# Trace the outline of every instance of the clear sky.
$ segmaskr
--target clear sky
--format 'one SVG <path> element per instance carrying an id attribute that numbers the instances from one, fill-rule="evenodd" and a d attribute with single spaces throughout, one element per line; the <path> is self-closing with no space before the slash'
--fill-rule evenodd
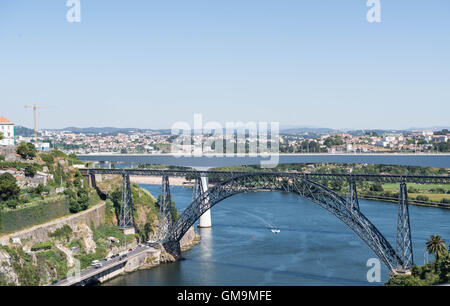
<path id="1" fill-rule="evenodd" d="M 39 111 L 39 128 L 105 126 L 151 128 L 170 128 L 175 121 L 193 122 L 194 113 L 202 113 L 205 121 L 277 121 L 284 125 L 315 126 L 337 128 L 402 128 L 450 125 L 450 0 L 382 0 L 382 23 L 369 23 L 366 19 L 368 8 L 365 0 L 124 0 L 81 0 L 81 23 L 69 23 L 66 19 L 66 0 L 0 0 L 0 114 L 20 125 L 32 127 L 32 111 L 24 108 L 25 104 L 39 104 L 57 107 Z"/>

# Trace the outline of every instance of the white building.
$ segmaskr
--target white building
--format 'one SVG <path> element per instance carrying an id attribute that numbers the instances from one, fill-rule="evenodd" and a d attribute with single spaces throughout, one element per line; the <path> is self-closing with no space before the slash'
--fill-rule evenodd
<path id="1" fill-rule="evenodd" d="M 4 117 L 0 116 L 0 131 L 3 135 L 3 139 L 1 140 L 0 141 L 0 145 L 7 146 L 11 146 L 15 145 L 15 141 L 14 124 Z"/>

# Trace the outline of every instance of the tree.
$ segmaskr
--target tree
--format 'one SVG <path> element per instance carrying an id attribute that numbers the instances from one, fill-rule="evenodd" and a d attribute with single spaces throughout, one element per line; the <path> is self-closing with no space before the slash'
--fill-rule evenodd
<path id="1" fill-rule="evenodd" d="M 26 177 L 34 177 L 37 172 L 36 167 L 32 165 L 26 165 L 24 169 L 24 173 Z"/>
<path id="2" fill-rule="evenodd" d="M 31 143 L 27 143 L 23 142 L 21 143 L 20 143 L 16 150 L 17 154 L 18 154 L 24 159 L 31 159 L 35 157 L 36 157 L 37 151 L 33 144 Z"/>
<path id="3" fill-rule="evenodd" d="M 381 183 L 373 183 L 375 184 L 371 185 L 370 190 L 373 191 L 383 192 L 384 191 L 383 187 Z"/>
<path id="4" fill-rule="evenodd" d="M 4 138 L 4 136 L 2 132 L 0 132 L 0 140 L 3 140 Z"/>
<path id="5" fill-rule="evenodd" d="M 440 255 L 445 254 L 447 251 L 445 241 L 441 236 L 437 235 L 432 235 L 428 240 L 426 243 L 427 250 L 429 254 L 434 254 L 436 259 L 437 260 L 438 260 Z"/>
<path id="6" fill-rule="evenodd" d="M 5 173 L 1 175 L 0 176 L 0 201 L 6 201 L 12 199 L 17 199 L 17 198 L 19 194 L 20 190 L 16 183 L 16 179 L 9 173 Z"/>

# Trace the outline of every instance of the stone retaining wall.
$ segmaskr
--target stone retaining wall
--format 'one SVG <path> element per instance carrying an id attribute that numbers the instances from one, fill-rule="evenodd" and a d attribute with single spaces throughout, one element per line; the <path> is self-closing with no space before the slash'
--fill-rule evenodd
<path id="1" fill-rule="evenodd" d="M 73 228 L 78 225 L 83 224 L 91 225 L 92 224 L 97 227 L 104 222 L 105 216 L 105 203 L 102 203 L 83 212 L 67 217 L 62 218 L 58 220 L 32 227 L 32 228 L 4 236 L 0 238 L 0 244 L 5 245 L 9 243 L 9 239 L 19 238 L 23 244 L 32 245 L 36 243 L 49 240 L 48 234 L 62 227 L 66 224 Z"/>

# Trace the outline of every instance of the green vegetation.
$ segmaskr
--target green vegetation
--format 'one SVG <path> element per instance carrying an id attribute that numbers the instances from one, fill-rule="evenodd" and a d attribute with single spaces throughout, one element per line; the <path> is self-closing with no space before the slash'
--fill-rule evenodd
<path id="1" fill-rule="evenodd" d="M 25 207 L 11 210 L 6 210 L 0 211 L 0 233 L 10 233 L 18 231 L 35 225 L 42 224 L 51 220 L 56 219 L 69 214 L 69 210 L 68 203 L 64 196 L 58 195 L 57 196 L 47 197 L 37 200 L 32 204 Z"/>
<path id="2" fill-rule="evenodd" d="M 132 243 L 135 239 L 135 235 L 125 235 L 119 230 L 117 226 L 111 225 L 101 225 L 96 228 L 92 228 L 94 237 L 94 240 L 96 244 L 96 248 L 94 253 L 88 253 L 82 248 L 79 254 L 74 257 L 81 261 L 80 262 L 81 269 L 87 268 L 94 260 L 102 260 L 107 256 L 108 250 L 110 243 L 106 238 L 111 237 L 119 238 L 121 242 L 126 240 L 127 244 Z M 83 246 L 78 241 L 76 245 Z M 120 246 L 119 242 L 116 246 Z"/>
<path id="3" fill-rule="evenodd" d="M 34 263 L 31 255 L 25 252 L 22 248 L 17 246 L 13 247 L 3 246 L 0 245 L 0 249 L 6 251 L 12 259 L 12 267 L 18 278 L 19 284 L 23 286 L 36 286 L 44 284 L 54 279 L 61 279 L 67 275 L 67 260 L 65 254 L 55 247 L 52 242 L 43 242 L 41 247 L 36 249 L 36 262 Z M 0 286 L 5 285 L 15 285 L 13 284 L 7 284 L 4 278 L 2 282 L 1 274 L 0 277 Z M 46 279 L 48 274 L 50 274 L 51 280 Z"/>
<path id="4" fill-rule="evenodd" d="M 429 239 L 426 244 L 427 250 L 429 254 L 433 254 L 437 260 L 443 255 L 447 253 L 445 242 L 439 235 L 432 235 Z"/>
<path id="5" fill-rule="evenodd" d="M 148 240 L 150 234 L 156 231 L 154 223 L 158 219 L 159 209 L 157 202 L 153 196 L 147 191 L 135 184 L 131 184 L 131 190 L 133 205 L 133 213 L 136 225 L 137 232 L 141 240 Z M 112 203 L 117 220 L 120 213 L 120 208 L 122 196 L 122 192 L 121 187 L 117 187 L 109 196 L 109 199 Z M 178 215 L 173 201 L 173 212 Z"/>
<path id="6" fill-rule="evenodd" d="M 65 224 L 64 226 L 58 229 L 53 232 L 48 234 L 49 237 L 55 238 L 58 240 L 64 240 L 68 241 L 70 238 L 73 232 L 73 231 L 70 226 L 69 226 Z"/>
<path id="7" fill-rule="evenodd" d="M 26 177 L 34 177 L 37 172 L 37 168 L 36 166 L 32 164 L 27 164 L 29 165 L 26 165 L 24 169 L 24 173 Z"/>
<path id="8" fill-rule="evenodd" d="M 23 159 L 32 159 L 37 156 L 37 151 L 35 147 L 32 143 L 28 143 L 22 142 L 17 146 L 16 151 Z"/>
<path id="9" fill-rule="evenodd" d="M 4 173 L 0 175 L 0 204 L 1 206 L 1 202 L 5 202 L 15 200 L 17 200 L 20 190 L 16 183 L 16 179 L 9 173 Z"/>
<path id="10" fill-rule="evenodd" d="M 32 257 L 27 253 L 20 247 L 9 247 L 0 245 L 0 249 L 6 251 L 12 259 L 12 266 L 16 274 L 17 274 L 19 283 L 24 286 L 35 286 L 39 285 L 40 280 L 39 269 L 36 265 L 33 265 Z"/>
<path id="11" fill-rule="evenodd" d="M 386 284 L 388 286 L 428 286 L 450 282 L 450 251 L 446 248 L 444 240 L 439 235 L 432 235 L 426 244 L 428 252 L 435 255 L 435 260 L 423 266 L 413 266 L 411 269 L 411 275 L 393 275 Z"/>
<path id="12" fill-rule="evenodd" d="M 43 284 L 47 283 L 53 280 L 61 279 L 66 277 L 68 271 L 67 264 L 67 259 L 64 253 L 57 248 L 53 247 L 52 249 L 46 251 L 38 252 L 36 255 L 37 262 L 37 266 L 39 270 L 40 279 L 40 283 Z M 51 275 L 52 279 L 48 280 L 47 277 L 47 271 L 52 271 L 56 275 Z"/>
<path id="13" fill-rule="evenodd" d="M 49 180 L 47 187 L 41 184 L 36 187 L 27 187 L 19 188 L 16 180 L 11 174 L 5 173 L 0 176 L 0 233 L 9 233 L 39 224 L 73 213 L 77 213 L 95 205 L 101 201 L 96 191 L 88 186 L 78 169 L 71 167 L 71 165 L 82 163 L 75 155 L 67 155 L 60 151 L 53 150 L 45 153 L 36 154 L 32 161 L 0 162 L 0 169 L 15 169 L 24 171 L 25 177 L 33 177 L 39 171 L 44 171 L 53 175 L 53 180 Z M 21 144 L 17 148 L 24 158 L 31 158 L 34 152 L 28 144 Z M 57 194 L 56 188 L 65 187 L 64 193 Z"/>
<path id="14" fill-rule="evenodd" d="M 75 258 L 79 260 L 82 269 L 89 267 L 94 260 L 102 260 L 115 248 L 122 247 L 124 242 L 129 245 L 140 239 L 145 239 L 156 230 L 156 222 L 158 218 L 159 208 L 155 199 L 148 191 L 144 190 L 135 184 L 130 184 L 134 207 L 134 215 L 138 234 L 125 235 L 118 229 L 116 212 L 121 199 L 121 176 L 113 176 L 112 181 L 103 180 L 103 184 L 114 186 L 114 191 L 107 195 L 106 204 L 105 223 L 95 228 L 91 223 L 92 238 L 95 243 L 95 249 L 88 249 L 93 244 L 87 243 L 85 239 L 89 239 L 89 232 L 84 228 L 77 229 L 76 234 L 68 224 L 48 234 L 51 240 L 37 243 L 31 246 L 31 253 L 27 253 L 19 246 L 0 247 L 14 259 L 11 266 L 18 277 L 20 285 L 43 285 L 66 276 L 69 267 L 66 255 L 58 247 L 62 246 L 69 248 L 80 247 L 75 251 Z M 0 211 L 0 232 L 14 232 L 27 226 L 44 223 L 49 219 L 69 213 L 69 200 L 79 197 L 78 193 L 73 195 L 62 194 L 42 197 L 36 194 L 33 203 L 19 208 Z M 66 181 L 67 190 L 77 191 L 83 188 L 81 178 L 74 174 L 71 181 Z M 96 192 L 90 189 L 86 189 L 89 194 L 89 204 L 97 203 L 100 199 Z M 0 276 L 0 285 L 9 285 L 7 278 Z M 119 238 L 120 242 L 110 242 L 109 237 Z M 35 193 L 35 188 L 30 188 L 26 192 Z"/>
<path id="15" fill-rule="evenodd" d="M 442 142 L 434 145 L 433 149 L 439 152 L 450 152 L 450 141 L 446 141 L 448 142 Z"/>
<path id="16" fill-rule="evenodd" d="M 273 169 L 262 169 L 258 166 L 237 166 L 216 168 L 217 171 L 239 171 L 254 172 L 258 171 L 267 172 L 294 172 L 317 173 L 340 174 L 383 174 L 439 176 L 449 175 L 449 170 L 445 169 L 424 167 L 400 166 L 382 165 L 350 164 L 333 164 L 321 163 L 319 164 L 282 164 Z M 418 184 L 408 184 L 408 196 L 411 203 L 417 201 L 422 202 L 441 203 L 446 204 L 450 202 L 450 185 Z M 366 182 L 357 182 L 357 191 L 359 196 L 371 199 L 395 201 L 398 199 L 399 188 L 399 184 L 385 184 Z M 343 181 L 321 181 L 320 183 L 341 194 L 346 194 L 348 190 L 348 183 Z M 214 177 L 212 174 L 209 178 L 210 183 L 216 183 L 220 181 L 220 177 Z M 186 179 L 192 179 L 192 177 L 186 177 Z"/>
<path id="17" fill-rule="evenodd" d="M 51 249 L 54 244 L 50 241 L 45 241 L 47 242 L 41 242 L 36 244 L 31 247 L 31 251 L 34 251 L 47 250 Z"/>
<path id="18" fill-rule="evenodd" d="M 344 142 L 340 136 L 335 136 L 333 137 L 329 137 L 325 139 L 324 144 L 326 147 L 331 148 L 332 146 L 336 146 L 343 145 L 344 143 Z"/>

